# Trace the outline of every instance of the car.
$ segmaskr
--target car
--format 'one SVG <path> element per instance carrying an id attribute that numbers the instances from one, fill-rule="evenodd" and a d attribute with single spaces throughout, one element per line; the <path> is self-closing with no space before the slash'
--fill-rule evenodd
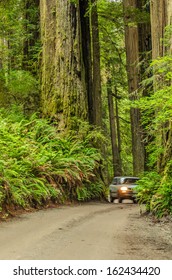
<path id="1" fill-rule="evenodd" d="M 136 203 L 137 201 L 136 197 L 137 193 L 136 189 L 137 183 L 139 179 L 138 177 L 124 176 L 120 176 L 122 177 L 114 177 L 111 184 L 109 186 L 109 194 L 110 202 L 114 202 L 114 199 L 118 199 L 118 202 L 121 203 L 125 199 L 129 199 Z"/>

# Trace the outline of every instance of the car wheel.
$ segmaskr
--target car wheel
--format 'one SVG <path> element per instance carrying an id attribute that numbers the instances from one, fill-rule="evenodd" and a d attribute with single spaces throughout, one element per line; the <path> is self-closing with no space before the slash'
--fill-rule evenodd
<path id="1" fill-rule="evenodd" d="M 121 198 L 119 198 L 118 201 L 120 203 L 122 203 L 123 199 Z"/>
<path id="2" fill-rule="evenodd" d="M 110 196 L 110 202 L 113 203 L 114 202 L 114 198 Z"/>

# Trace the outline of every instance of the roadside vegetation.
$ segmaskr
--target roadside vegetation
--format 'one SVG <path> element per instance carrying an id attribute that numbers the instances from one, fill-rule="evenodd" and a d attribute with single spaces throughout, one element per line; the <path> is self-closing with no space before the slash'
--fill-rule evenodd
<path id="1" fill-rule="evenodd" d="M 89 143 L 94 141 L 96 133 L 88 131 L 86 129 L 74 136 L 69 136 L 66 132 L 65 135 L 59 136 L 56 126 L 49 125 L 47 120 L 38 118 L 35 113 L 28 120 L 18 113 L 14 112 L 9 113 L 0 111 L 0 148 L 1 152 L 0 163 L 0 212 L 8 212 L 9 209 L 18 209 L 18 207 L 25 209 L 29 207 L 38 207 L 47 205 L 51 202 L 56 203 L 64 203 L 67 201 L 76 200 L 81 201 L 98 198 L 104 198 L 106 190 L 105 187 L 99 176 L 98 171 L 102 162 L 100 152 Z"/>
<path id="2" fill-rule="evenodd" d="M 149 90 L 150 96 L 143 97 L 136 103 L 142 113 L 142 125 L 145 127 L 146 137 L 150 140 L 146 148 L 147 156 L 147 171 L 141 176 L 141 180 L 139 182 L 139 203 L 146 203 L 146 210 L 161 218 L 163 216 L 172 215 L 172 162 L 171 158 L 172 148 L 172 134 L 171 130 L 172 122 L 171 123 L 172 115 L 172 90 L 171 81 L 172 73 L 171 68 L 172 60 L 172 56 L 170 53 L 165 56 L 157 59 L 153 61 L 147 71 L 151 72 L 153 67 L 154 73 L 150 78 L 143 81 L 142 85 L 143 89 L 146 85 Z M 169 38 L 171 38 L 172 31 L 172 27 L 168 26 L 166 29 L 166 45 L 169 45 Z M 153 80 L 157 89 L 153 91 L 152 84 Z"/>
<path id="3" fill-rule="evenodd" d="M 144 174 L 144 175 L 139 182 L 138 191 L 138 201 L 140 205 L 145 204 L 147 213 L 151 213 L 159 218 L 166 216 L 172 215 L 172 178 L 171 176 L 165 179 L 158 173 L 156 172 L 149 172 Z"/>

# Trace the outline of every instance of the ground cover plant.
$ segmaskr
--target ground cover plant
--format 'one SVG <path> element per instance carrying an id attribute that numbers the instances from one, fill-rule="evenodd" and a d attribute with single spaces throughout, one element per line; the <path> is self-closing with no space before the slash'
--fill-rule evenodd
<path id="1" fill-rule="evenodd" d="M 103 197 L 105 192 L 105 188 L 103 183 L 100 179 L 97 171 L 100 167 L 101 157 L 99 151 L 90 144 L 89 137 L 89 132 L 84 134 L 81 138 L 78 131 L 76 135 L 71 136 L 69 132 L 63 135 L 59 135 L 56 130 L 56 126 L 50 125 L 46 119 L 40 119 L 34 114 L 28 120 L 19 114 L 13 112 L 9 113 L 2 111 L 0 113 L 0 148 L 1 152 L 0 159 L 0 210 L 2 213 L 8 210 L 10 206 L 23 208 L 44 206 L 51 201 L 55 203 L 63 203 L 68 200 L 85 200 Z"/>

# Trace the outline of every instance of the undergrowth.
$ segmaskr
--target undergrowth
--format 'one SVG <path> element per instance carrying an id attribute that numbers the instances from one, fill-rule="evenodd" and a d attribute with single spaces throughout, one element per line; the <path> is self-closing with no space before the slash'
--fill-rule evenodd
<path id="1" fill-rule="evenodd" d="M 80 138 L 79 132 L 75 135 L 71 136 L 66 134 L 62 136 L 57 133 L 55 126 L 49 124 L 47 120 L 38 118 L 35 113 L 29 120 L 13 112 L 8 114 L 2 111 L 0 113 L 0 149 L 1 153 L 0 158 L 0 210 L 5 211 L 11 206 L 25 208 L 43 206 L 51 201 L 61 203 L 68 199 L 73 200 L 85 200 L 104 197 L 106 190 L 103 183 L 100 179 L 98 170 L 102 161 L 99 151 L 90 144 L 89 140 L 89 132 Z"/>
<path id="2" fill-rule="evenodd" d="M 164 174 L 161 174 L 161 175 L 156 172 L 148 172 L 142 177 L 138 184 L 139 184 L 137 188 L 138 190 L 138 202 L 141 204 L 145 204 L 146 206 L 146 212 L 150 212 L 159 218 L 161 218 L 165 216 L 172 215 L 172 176 L 164 176 Z"/>

